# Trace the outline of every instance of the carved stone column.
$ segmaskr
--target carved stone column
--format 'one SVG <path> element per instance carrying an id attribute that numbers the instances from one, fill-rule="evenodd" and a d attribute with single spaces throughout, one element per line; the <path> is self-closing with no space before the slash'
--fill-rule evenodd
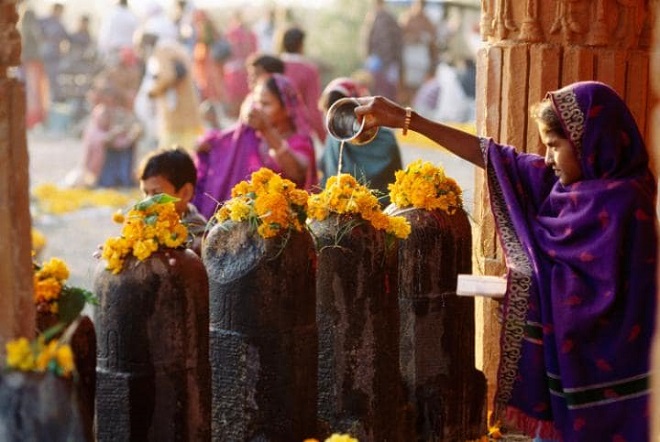
<path id="1" fill-rule="evenodd" d="M 491 137 L 504 144 L 510 144 L 522 151 L 544 153 L 535 125 L 528 117 L 529 106 L 543 98 L 546 92 L 578 80 L 599 80 L 610 85 L 621 94 L 631 109 L 649 146 L 651 129 L 658 126 L 657 117 L 653 125 L 650 113 L 651 105 L 649 65 L 651 34 L 658 0 L 482 0 L 482 38 L 486 43 L 479 53 L 477 63 L 477 129 L 479 134 Z M 476 188 L 482 190 L 475 213 L 479 230 L 475 238 L 477 268 L 487 274 L 501 275 L 505 268 L 481 174 L 477 180 Z M 483 337 L 482 355 L 483 370 L 489 381 L 489 407 L 491 401 L 499 356 L 499 326 L 497 322 L 497 302 L 481 299 L 477 301 L 478 335 Z"/>
<path id="2" fill-rule="evenodd" d="M 6 341 L 19 335 L 30 337 L 34 334 L 35 322 L 32 295 L 31 242 L 31 221 L 29 209 L 29 191 L 28 160 L 25 123 L 25 105 L 24 88 L 20 82 L 7 76 L 7 69 L 20 63 L 21 41 L 16 26 L 18 19 L 15 0 L 0 0 L 0 354 L 4 353 Z"/>

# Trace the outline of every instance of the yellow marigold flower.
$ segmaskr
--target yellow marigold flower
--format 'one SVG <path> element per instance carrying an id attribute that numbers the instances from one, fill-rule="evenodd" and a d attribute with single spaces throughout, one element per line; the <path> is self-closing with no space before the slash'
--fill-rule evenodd
<path id="1" fill-rule="evenodd" d="M 69 345 L 61 344 L 57 340 L 53 340 L 44 346 L 39 346 L 39 353 L 36 360 L 36 370 L 42 372 L 49 370 L 54 372 L 59 375 L 67 377 L 71 374 L 74 369 L 73 354 Z"/>
<path id="2" fill-rule="evenodd" d="M 32 370 L 36 367 L 34 355 L 30 342 L 26 338 L 22 337 L 15 340 L 10 341 L 6 343 L 7 367 L 13 369 L 24 371 L 28 371 Z"/>
<path id="3" fill-rule="evenodd" d="M 51 258 L 48 262 L 44 263 L 41 269 L 38 273 L 47 277 L 50 276 L 60 281 L 68 280 L 69 274 L 69 270 L 65 262 L 58 258 Z"/>
<path id="4" fill-rule="evenodd" d="M 248 222 L 255 227 L 258 234 L 265 238 L 270 238 L 278 235 L 283 231 L 291 229 L 302 230 L 301 220 L 307 216 L 305 212 L 308 195 L 306 191 L 296 188 L 295 183 L 282 177 L 271 170 L 266 168 L 262 168 L 252 174 L 249 181 L 243 181 L 234 186 L 231 199 L 225 202 L 215 215 L 216 219 L 221 223 L 228 220 L 236 222 Z"/>
<path id="5" fill-rule="evenodd" d="M 57 340 L 51 340 L 48 344 L 44 345 L 39 341 L 38 348 L 38 352 L 36 360 L 36 370 L 42 372 L 46 371 L 51 360 L 56 357 L 57 344 L 58 344 Z"/>
<path id="6" fill-rule="evenodd" d="M 62 284 L 54 278 L 50 277 L 46 279 L 40 279 L 36 274 L 34 277 L 34 297 L 35 303 L 55 301 L 55 300 L 59 299 L 62 287 Z"/>
<path id="7" fill-rule="evenodd" d="M 243 195 L 247 194 L 249 191 L 249 183 L 246 181 L 241 181 L 232 188 L 231 194 L 232 198 Z"/>
<path id="8" fill-rule="evenodd" d="M 402 236 L 406 230 L 401 227 L 401 223 L 408 223 L 402 217 L 395 228 L 390 226 L 392 217 L 383 213 L 376 195 L 368 188 L 358 183 L 354 177 L 348 174 L 340 174 L 342 175 L 329 177 L 324 190 L 319 194 L 310 196 L 308 200 L 308 216 L 319 221 L 324 220 L 329 213 L 344 214 L 354 214 L 371 223 L 374 228 L 393 234 L 400 238 L 404 238 L 408 235 Z"/>
<path id="9" fill-rule="evenodd" d="M 72 349 L 69 345 L 64 344 L 57 347 L 56 356 L 56 360 L 61 370 L 61 375 L 66 377 L 70 375 L 75 369 L 74 357 Z"/>
<path id="10" fill-rule="evenodd" d="M 235 222 L 240 222 L 246 220 L 250 215 L 252 208 L 250 204 L 250 200 L 241 197 L 237 197 L 237 198 L 229 201 L 226 208 L 229 214 L 230 219 Z"/>
<path id="11" fill-rule="evenodd" d="M 348 434 L 341 434 L 335 433 L 325 440 L 325 442 L 359 442 L 358 439 L 352 437 Z"/>
<path id="12" fill-rule="evenodd" d="M 390 222 L 387 228 L 388 233 L 390 233 L 399 238 L 405 239 L 410 235 L 411 231 L 411 226 L 409 222 L 407 222 L 405 218 L 398 216 L 394 217 L 390 217 Z"/>
<path id="13" fill-rule="evenodd" d="M 125 220 L 125 217 L 122 211 L 120 210 L 119 210 L 115 212 L 112 217 L 113 222 L 117 223 L 118 224 L 123 224 Z"/>
<path id="14" fill-rule="evenodd" d="M 46 243 L 46 239 L 42 232 L 32 227 L 31 232 L 31 241 L 33 250 L 38 253 L 45 247 Z"/>
<path id="15" fill-rule="evenodd" d="M 179 216 L 174 205 L 176 198 L 161 194 L 145 199 L 137 203 L 128 212 L 124 218 L 120 237 L 106 239 L 103 250 L 102 257 L 106 262 L 106 268 L 116 274 L 120 272 L 127 256 L 131 254 L 140 260 L 145 260 L 161 246 L 172 248 L 179 247 L 188 240 L 188 231 L 185 225 L 181 223 Z"/>
<path id="16" fill-rule="evenodd" d="M 462 207 L 462 192 L 456 181 L 446 176 L 442 168 L 422 160 L 412 162 L 405 170 L 395 172 L 395 182 L 388 186 L 392 203 L 401 208 L 412 206 L 419 209 L 432 210 L 439 209 L 451 214 Z"/>
<path id="17" fill-rule="evenodd" d="M 144 260 L 148 258 L 152 253 L 158 249 L 158 243 L 152 239 L 146 239 L 144 240 L 137 240 L 133 246 L 133 255 L 140 260 Z"/>

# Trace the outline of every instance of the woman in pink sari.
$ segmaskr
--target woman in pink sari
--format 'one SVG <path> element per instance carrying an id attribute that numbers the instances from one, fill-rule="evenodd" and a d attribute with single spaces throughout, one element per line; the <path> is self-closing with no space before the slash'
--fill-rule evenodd
<path id="1" fill-rule="evenodd" d="M 248 26 L 243 22 L 240 12 L 236 11 L 234 14 L 227 30 L 225 36 L 231 47 L 231 54 L 228 60 L 224 64 L 223 68 L 224 74 L 225 96 L 226 111 L 230 117 L 237 117 L 242 102 L 249 92 L 247 77 L 246 60 L 249 56 L 257 51 L 257 40 L 256 36 Z"/>
<path id="2" fill-rule="evenodd" d="M 253 94 L 253 106 L 245 118 L 234 126 L 223 131 L 212 130 L 200 140 L 197 156 L 198 175 L 194 203 L 201 213 L 208 218 L 212 217 L 218 205 L 231 197 L 231 190 L 236 183 L 249 178 L 250 174 L 262 167 L 266 167 L 291 180 L 303 189 L 311 190 L 317 183 L 317 176 L 314 149 L 304 105 L 293 85 L 284 75 L 272 74 L 257 85 Z"/>

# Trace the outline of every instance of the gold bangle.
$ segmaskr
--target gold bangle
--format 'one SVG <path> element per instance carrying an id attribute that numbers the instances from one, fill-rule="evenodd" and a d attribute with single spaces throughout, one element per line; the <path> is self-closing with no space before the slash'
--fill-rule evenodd
<path id="1" fill-rule="evenodd" d="M 405 115 L 404 124 L 402 130 L 402 135 L 406 137 L 411 122 L 412 112 L 412 111 L 411 107 L 405 107 Z"/>

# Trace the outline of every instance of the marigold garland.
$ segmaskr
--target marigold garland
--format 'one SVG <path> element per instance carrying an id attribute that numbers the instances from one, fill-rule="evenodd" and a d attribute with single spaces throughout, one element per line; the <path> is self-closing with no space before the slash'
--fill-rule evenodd
<path id="1" fill-rule="evenodd" d="M 308 202 L 308 217 L 321 221 L 327 218 L 330 213 L 343 214 L 354 214 L 371 223 L 373 227 L 379 230 L 384 230 L 398 238 L 405 239 L 410 234 L 411 226 L 404 217 L 386 215 L 382 210 L 377 198 L 370 189 L 361 184 L 350 174 L 342 174 L 328 178 L 325 188 L 321 193 L 310 195 Z"/>
<path id="2" fill-rule="evenodd" d="M 224 203 L 216 213 L 215 218 L 220 224 L 230 220 L 234 222 L 247 222 L 264 238 L 271 238 L 290 229 L 301 231 L 305 224 L 308 193 L 305 191 L 297 188 L 294 182 L 284 178 L 267 168 L 261 168 L 252 174 L 249 181 L 241 181 L 232 188 L 232 198 Z"/>
<path id="3" fill-rule="evenodd" d="M 116 275 L 120 272 L 127 257 L 131 254 L 141 261 L 145 260 L 161 247 L 174 248 L 182 246 L 188 240 L 188 229 L 181 221 L 174 204 L 176 198 L 163 194 L 158 194 L 143 200 L 133 206 L 126 215 L 117 214 L 113 215 L 113 221 L 123 224 L 121 236 L 108 238 L 103 246 L 102 257 L 107 263 L 106 268 Z"/>
<path id="4" fill-rule="evenodd" d="M 10 341 L 6 343 L 6 363 L 5 367 L 10 370 L 30 372 L 51 372 L 59 376 L 68 377 L 72 374 L 75 369 L 73 353 L 69 345 L 61 343 L 56 339 L 47 342 L 42 335 L 32 342 L 23 337 Z"/>
<path id="5" fill-rule="evenodd" d="M 391 202 L 400 208 L 413 207 L 428 210 L 442 210 L 451 215 L 462 208 L 462 191 L 454 179 L 446 176 L 443 168 L 434 165 L 430 162 L 419 159 L 413 162 L 404 170 L 396 171 L 395 176 L 395 182 L 388 186 Z"/>

